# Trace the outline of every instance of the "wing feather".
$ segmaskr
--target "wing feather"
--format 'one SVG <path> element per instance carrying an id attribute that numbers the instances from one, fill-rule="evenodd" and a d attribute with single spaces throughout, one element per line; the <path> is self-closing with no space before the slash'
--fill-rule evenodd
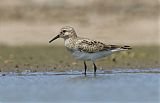
<path id="1" fill-rule="evenodd" d="M 81 51 L 90 53 L 94 53 L 100 51 L 105 51 L 117 49 L 119 48 L 120 49 L 127 49 L 125 50 L 131 49 L 130 46 L 125 46 L 111 45 L 107 45 L 101 42 L 94 40 L 86 39 L 82 38 L 84 39 L 79 39 L 77 43 L 76 44 L 76 48 Z"/>
<path id="2" fill-rule="evenodd" d="M 80 39 L 82 40 L 78 40 L 77 44 L 77 48 L 78 50 L 90 53 L 92 53 L 105 50 L 109 49 L 111 47 L 107 47 L 104 43 L 94 40 L 86 39 Z"/>

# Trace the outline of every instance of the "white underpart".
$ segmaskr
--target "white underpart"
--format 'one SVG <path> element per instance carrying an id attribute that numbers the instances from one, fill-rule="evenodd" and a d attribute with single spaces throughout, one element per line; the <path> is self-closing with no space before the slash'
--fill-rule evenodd
<path id="1" fill-rule="evenodd" d="M 101 59 L 99 58 L 105 57 L 113 53 L 114 52 L 121 51 L 121 49 L 117 49 L 113 50 L 101 51 L 93 53 L 89 53 L 81 51 L 76 50 L 70 51 L 73 57 L 74 57 L 79 60 L 88 60 L 95 61 L 97 59 Z"/>

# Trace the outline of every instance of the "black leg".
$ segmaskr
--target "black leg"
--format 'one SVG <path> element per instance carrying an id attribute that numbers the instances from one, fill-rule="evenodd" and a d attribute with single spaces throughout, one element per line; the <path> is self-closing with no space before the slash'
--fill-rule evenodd
<path id="1" fill-rule="evenodd" d="M 94 74 L 96 74 L 97 67 L 95 63 L 93 61 L 94 69 Z"/>
<path id="2" fill-rule="evenodd" d="M 84 74 L 86 75 L 87 66 L 85 60 L 84 63 L 84 70 L 85 68 Z"/>

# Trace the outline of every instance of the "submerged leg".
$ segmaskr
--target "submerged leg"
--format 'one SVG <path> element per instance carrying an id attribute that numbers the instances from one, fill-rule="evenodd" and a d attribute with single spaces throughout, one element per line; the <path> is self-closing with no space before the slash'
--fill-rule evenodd
<path id="1" fill-rule="evenodd" d="M 84 74 L 86 75 L 87 66 L 85 60 L 84 63 L 84 70 L 85 68 Z"/>
<path id="2" fill-rule="evenodd" d="M 93 61 L 94 69 L 94 74 L 96 74 L 97 67 L 95 63 Z"/>

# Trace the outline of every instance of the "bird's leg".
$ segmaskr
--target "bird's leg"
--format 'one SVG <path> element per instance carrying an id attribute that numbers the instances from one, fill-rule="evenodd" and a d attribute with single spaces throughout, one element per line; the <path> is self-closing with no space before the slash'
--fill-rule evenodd
<path id="1" fill-rule="evenodd" d="M 97 67 L 95 63 L 93 61 L 94 69 L 94 75 L 96 75 L 96 73 Z"/>
<path id="2" fill-rule="evenodd" d="M 84 63 L 84 70 L 85 68 L 84 74 L 86 75 L 87 66 L 85 60 Z"/>

